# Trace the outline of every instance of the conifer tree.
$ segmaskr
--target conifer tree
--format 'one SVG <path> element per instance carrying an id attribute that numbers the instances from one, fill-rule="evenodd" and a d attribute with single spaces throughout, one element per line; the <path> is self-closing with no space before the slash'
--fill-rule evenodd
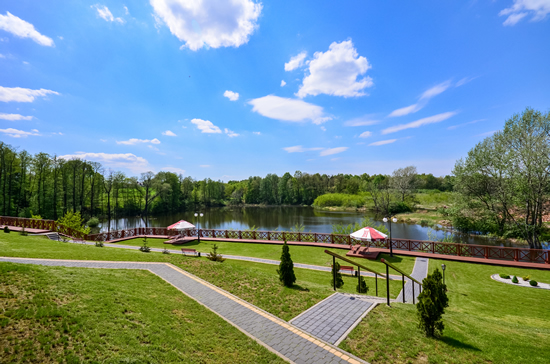
<path id="1" fill-rule="evenodd" d="M 356 291 L 359 293 L 367 293 L 369 288 L 368 287 L 364 278 L 364 277 L 361 276 L 359 279 L 358 285 L 356 287 Z"/>
<path id="2" fill-rule="evenodd" d="M 331 279 L 331 286 L 333 287 L 340 288 L 344 285 L 344 281 L 343 280 L 342 275 L 340 272 L 340 265 L 337 261 L 333 267 L 332 266 Z M 334 277 L 336 277 L 336 284 L 334 284 Z"/>
<path id="3" fill-rule="evenodd" d="M 285 239 L 282 249 L 281 261 L 277 272 L 279 275 L 279 279 L 283 284 L 283 285 L 287 287 L 291 287 L 295 283 L 296 279 L 293 268 L 293 262 L 290 255 L 289 248 Z"/>
<path id="4" fill-rule="evenodd" d="M 419 328 L 423 330 L 427 337 L 434 337 L 441 334 L 444 328 L 442 317 L 445 308 L 448 307 L 448 298 L 446 294 L 446 285 L 443 284 L 441 272 L 436 268 L 434 272 L 423 280 L 422 285 L 422 292 L 419 294 L 417 308 L 419 320 Z"/>

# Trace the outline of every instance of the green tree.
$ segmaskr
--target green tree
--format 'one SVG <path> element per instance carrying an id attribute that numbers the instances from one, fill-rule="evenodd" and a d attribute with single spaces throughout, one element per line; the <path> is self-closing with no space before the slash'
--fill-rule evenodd
<path id="1" fill-rule="evenodd" d="M 367 293 L 369 288 L 368 287 L 364 278 L 364 277 L 360 276 L 359 281 L 356 287 L 356 291 L 359 293 Z"/>
<path id="2" fill-rule="evenodd" d="M 446 285 L 443 284 L 441 272 L 436 268 L 433 273 L 425 278 L 422 283 L 422 292 L 419 294 L 418 299 L 417 309 L 419 321 L 419 328 L 423 330 L 427 337 L 434 337 L 441 334 L 444 328 L 444 325 L 442 321 L 442 316 L 446 307 L 448 307 L 448 298 L 446 292 Z"/>
<path id="3" fill-rule="evenodd" d="M 62 217 L 57 220 L 56 223 L 75 230 L 80 232 L 84 234 L 89 234 L 90 228 L 84 226 L 84 220 L 81 216 L 80 212 L 71 212 L 69 211 Z"/>
<path id="4" fill-rule="evenodd" d="M 343 280 L 342 275 L 340 272 L 340 265 L 338 262 L 334 262 L 336 263 L 332 266 L 331 277 L 331 286 L 333 287 L 340 288 L 344 285 L 344 281 Z M 336 278 L 336 284 L 334 283 Z"/>
<path id="5" fill-rule="evenodd" d="M 282 249 L 281 261 L 277 272 L 279 276 L 279 280 L 283 283 L 284 286 L 288 287 L 292 287 L 296 280 L 295 274 L 293 268 L 293 263 L 286 240 L 285 239 Z"/>

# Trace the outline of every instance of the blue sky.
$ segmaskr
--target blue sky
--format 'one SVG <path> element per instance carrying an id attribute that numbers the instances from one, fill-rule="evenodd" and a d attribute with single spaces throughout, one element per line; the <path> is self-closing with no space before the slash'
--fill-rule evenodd
<path id="1" fill-rule="evenodd" d="M 207 177 L 224 181 L 269 173 L 302 172 L 336 174 L 389 173 L 398 168 L 414 164 L 420 173 L 449 174 L 458 158 L 464 157 L 475 144 L 501 127 L 509 117 L 530 107 L 546 112 L 550 107 L 550 0 L 446 1 L 283 1 L 221 0 L 59 1 L 4 0 L 0 5 L 0 140 L 33 153 L 44 152 L 68 158 L 77 157 L 101 162 L 103 166 L 137 176 L 142 172 L 167 170 L 200 179 Z"/>

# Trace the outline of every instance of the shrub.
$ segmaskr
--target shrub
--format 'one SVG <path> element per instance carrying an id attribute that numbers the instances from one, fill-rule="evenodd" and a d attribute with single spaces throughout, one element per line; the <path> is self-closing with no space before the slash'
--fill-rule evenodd
<path id="1" fill-rule="evenodd" d="M 97 217 L 93 217 L 88 220 L 87 225 L 89 227 L 97 227 L 99 224 L 99 219 Z"/>
<path id="2" fill-rule="evenodd" d="M 293 268 L 293 263 L 286 240 L 285 239 L 282 249 L 281 261 L 279 267 L 280 268 L 276 270 L 279 276 L 279 279 L 282 284 L 287 287 L 292 287 L 296 280 L 296 277 Z"/>
<path id="3" fill-rule="evenodd" d="M 32 214 L 32 209 L 31 212 L 31 219 L 43 220 L 41 219 L 43 219 L 41 215 L 36 215 Z"/>
<path id="4" fill-rule="evenodd" d="M 448 298 L 446 292 L 446 286 L 442 282 L 442 276 L 440 271 L 436 268 L 432 274 L 427 276 L 422 282 L 423 288 L 422 292 L 419 294 L 417 308 L 419 320 L 419 328 L 423 330 L 427 337 L 434 337 L 441 334 L 444 328 L 442 317 L 445 308 L 448 307 Z"/>
<path id="5" fill-rule="evenodd" d="M 225 258 L 222 257 L 222 255 L 217 253 L 217 250 L 218 248 L 216 244 L 214 244 L 212 248 L 212 251 L 206 256 L 207 258 L 208 259 L 212 261 L 221 262 L 225 261 Z"/>
<path id="6" fill-rule="evenodd" d="M 4 233 L 10 233 L 10 230 L 8 226 L 5 226 L 3 230 L 4 230 Z"/>
<path id="7" fill-rule="evenodd" d="M 140 247 L 139 250 L 146 253 L 150 252 L 151 248 L 147 246 L 147 238 L 145 238 L 147 237 L 143 238 L 143 246 Z"/>
<path id="8" fill-rule="evenodd" d="M 332 268 L 331 275 L 331 286 L 333 287 L 340 288 L 344 285 L 344 281 L 343 280 L 342 275 L 340 272 L 340 265 L 337 261 L 333 266 Z M 334 282 L 334 278 L 336 278 L 336 283 Z"/>
<path id="9" fill-rule="evenodd" d="M 523 277 L 523 281 L 529 281 L 530 277 L 530 275 L 525 276 Z"/>
<path id="10" fill-rule="evenodd" d="M 104 243 L 101 241 L 97 241 L 95 244 L 96 247 L 104 247 Z"/>
<path id="11" fill-rule="evenodd" d="M 506 279 L 510 279 L 510 276 L 505 274 L 499 274 L 500 278 Z"/>
<path id="12" fill-rule="evenodd" d="M 75 230 L 80 232 L 86 235 L 90 233 L 90 228 L 88 227 L 85 228 L 83 225 L 83 219 L 80 214 L 80 212 L 72 213 L 74 212 L 67 212 L 64 216 L 56 221 L 56 223 Z"/>
<path id="13" fill-rule="evenodd" d="M 165 249 L 161 252 L 164 254 L 170 254 L 170 250 L 169 252 L 167 248 L 163 248 Z"/>
<path id="14" fill-rule="evenodd" d="M 512 282 L 518 284 L 516 283 L 520 283 L 519 282 L 516 276 L 514 275 L 512 278 Z"/>
<path id="15" fill-rule="evenodd" d="M 538 282 L 534 280 L 530 280 L 529 283 L 531 286 L 537 286 L 538 284 Z"/>
<path id="16" fill-rule="evenodd" d="M 356 287 L 356 291 L 359 293 L 367 293 L 369 288 L 368 287 L 364 278 L 364 277 L 360 276 L 359 281 Z"/>
<path id="17" fill-rule="evenodd" d="M 23 226 L 21 231 L 20 234 L 20 235 L 24 236 L 28 236 L 28 232 L 26 231 L 24 226 Z"/>

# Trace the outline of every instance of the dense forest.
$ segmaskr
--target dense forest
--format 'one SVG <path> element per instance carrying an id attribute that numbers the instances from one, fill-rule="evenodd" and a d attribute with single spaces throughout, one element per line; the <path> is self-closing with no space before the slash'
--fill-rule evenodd
<path id="1" fill-rule="evenodd" d="M 127 176 L 122 172 L 109 169 L 96 162 L 77 159 L 66 160 L 44 153 L 32 155 L 0 141 L 0 206 L 2 215 L 26 217 L 37 216 L 55 220 L 69 212 L 80 212 L 85 219 L 90 217 L 109 218 L 124 216 L 146 215 L 176 212 L 201 206 L 212 206 L 250 204 L 279 205 L 311 205 L 318 196 L 328 193 L 340 193 L 355 194 L 368 191 L 373 184 L 382 186 L 392 178 L 386 175 L 310 174 L 298 171 L 293 174 L 285 173 L 282 177 L 272 173 L 264 177 L 251 177 L 245 180 L 224 182 L 208 179 L 198 180 L 169 172 L 143 173 L 139 176 Z M 421 174 L 416 176 L 416 188 L 452 190 L 452 178 Z"/>

